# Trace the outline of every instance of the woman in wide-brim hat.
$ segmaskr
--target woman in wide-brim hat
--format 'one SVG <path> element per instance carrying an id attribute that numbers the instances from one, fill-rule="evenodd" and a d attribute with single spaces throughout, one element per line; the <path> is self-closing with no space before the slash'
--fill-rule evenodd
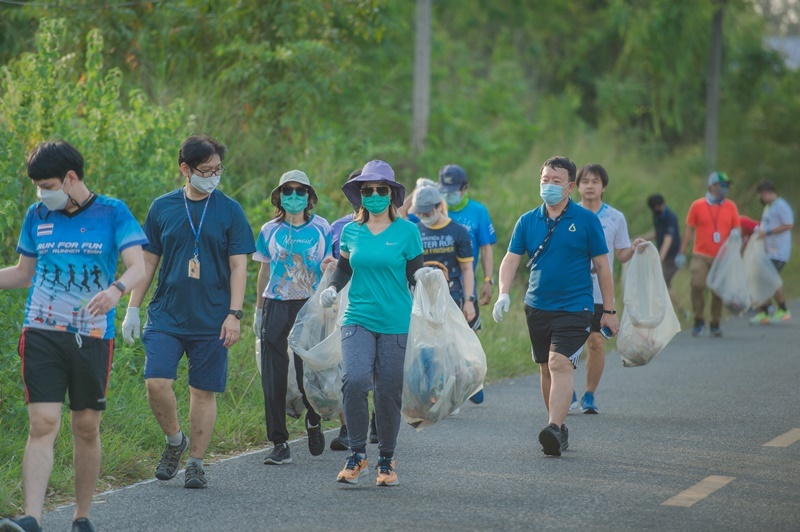
<path id="1" fill-rule="evenodd" d="M 340 257 L 330 285 L 320 296 L 322 306 L 332 306 L 338 292 L 350 280 L 349 301 L 341 329 L 344 370 L 343 382 L 344 410 L 351 451 L 344 468 L 337 477 L 337 481 L 354 484 L 367 472 L 366 442 L 369 424 L 368 392 L 374 387 L 373 395 L 379 444 L 378 472 L 376 482 L 380 487 L 398 484 L 394 458 L 395 446 L 401 420 L 401 407 L 404 361 L 412 304 L 409 284 L 414 285 L 414 273 L 423 266 L 421 237 L 416 225 L 398 216 L 397 208 L 403 204 L 406 189 L 394 179 L 394 172 L 386 162 L 375 160 L 363 166 L 361 175 L 347 182 L 342 188 L 347 197 L 358 209 L 353 221 L 344 227 L 340 240 Z"/>
<path id="2" fill-rule="evenodd" d="M 318 414 L 307 401 L 303 384 L 303 361 L 294 354 L 295 374 L 289 376 L 288 336 L 299 311 L 317 288 L 325 261 L 332 261 L 330 224 L 323 218 L 309 213 L 317 203 L 317 195 L 307 175 L 298 169 L 283 173 L 278 186 L 271 192 L 271 200 L 276 209 L 274 218 L 262 226 L 256 241 L 256 252 L 252 258 L 261 263 L 257 284 L 257 300 L 254 330 L 261 341 L 262 388 L 264 393 L 267 436 L 274 446 L 272 451 L 265 459 L 264 464 L 281 465 L 291 462 L 285 414 L 286 393 L 289 379 L 296 379 L 306 410 L 306 423 L 309 450 L 313 456 L 323 453 L 325 444 Z"/>

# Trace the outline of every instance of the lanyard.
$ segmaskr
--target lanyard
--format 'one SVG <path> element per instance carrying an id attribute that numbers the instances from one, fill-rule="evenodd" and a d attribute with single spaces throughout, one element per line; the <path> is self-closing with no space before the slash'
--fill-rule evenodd
<path id="1" fill-rule="evenodd" d="M 543 241 L 538 247 L 526 265 L 526 267 L 531 268 L 532 265 L 535 266 L 535 262 L 538 258 L 542 252 L 546 244 L 549 240 L 554 232 L 557 226 L 565 214 L 570 202 L 568 200 L 567 204 L 562 212 L 555 220 L 551 227 L 549 223 L 549 218 L 547 218 L 548 222 L 548 232 Z"/>
<path id="2" fill-rule="evenodd" d="M 209 194 L 205 203 L 199 224 L 197 229 L 195 229 L 191 215 L 188 206 L 185 189 L 183 191 L 183 196 L 188 220 L 192 231 L 195 237 L 194 248 L 194 258 L 197 259 L 199 255 L 199 248 L 198 246 L 200 233 L 210 198 L 212 194 Z"/>
<path id="3" fill-rule="evenodd" d="M 722 203 L 719 204 L 719 209 L 716 214 L 716 216 L 713 215 L 713 210 L 710 203 L 706 202 L 709 211 L 709 215 L 712 221 L 714 228 L 714 232 L 712 236 L 714 243 L 718 243 L 722 240 L 718 229 L 718 221 L 722 207 Z"/>

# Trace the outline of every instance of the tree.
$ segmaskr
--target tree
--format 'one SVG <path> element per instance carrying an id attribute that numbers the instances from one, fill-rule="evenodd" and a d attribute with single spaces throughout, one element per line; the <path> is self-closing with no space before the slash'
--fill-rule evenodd
<path id="1" fill-rule="evenodd" d="M 726 0 L 716 0 L 716 7 L 712 19 L 712 30 L 711 35 L 710 58 L 708 68 L 706 102 L 705 144 L 707 169 L 711 171 L 715 169 L 717 161 L 717 154 L 721 71 L 723 42 L 722 37 L 722 26 Z"/>
<path id="2" fill-rule="evenodd" d="M 413 74 L 412 137 L 411 142 L 412 150 L 416 155 L 423 151 L 428 128 L 430 93 L 431 28 L 431 0 L 417 0 L 416 15 L 414 66 Z"/>

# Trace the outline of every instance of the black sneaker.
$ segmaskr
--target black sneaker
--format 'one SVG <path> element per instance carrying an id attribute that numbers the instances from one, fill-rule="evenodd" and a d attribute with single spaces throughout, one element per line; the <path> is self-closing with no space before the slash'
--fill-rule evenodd
<path id="1" fill-rule="evenodd" d="M 7 518 L 0 520 L 0 531 L 17 532 L 43 532 L 37 520 L 32 516 L 26 515 L 15 518 Z"/>
<path id="2" fill-rule="evenodd" d="M 568 449 L 569 445 L 568 442 L 569 432 L 566 426 L 567 425 L 561 425 L 560 429 L 561 433 L 561 450 L 562 452 Z"/>
<path id="3" fill-rule="evenodd" d="M 375 413 L 373 411 L 371 418 L 370 424 L 369 441 L 370 443 L 375 444 L 379 442 L 377 430 L 375 417 Z"/>
<path id="4" fill-rule="evenodd" d="M 551 423 L 539 432 L 539 439 L 544 454 L 550 456 L 561 456 L 562 438 L 561 432 L 558 425 Z"/>
<path id="5" fill-rule="evenodd" d="M 339 432 L 339 435 L 332 440 L 330 444 L 330 449 L 335 450 L 344 451 L 349 450 L 349 440 L 346 425 L 342 425 Z"/>
<path id="6" fill-rule="evenodd" d="M 705 326 L 705 322 L 702 320 L 695 320 L 695 322 L 691 332 L 692 336 L 697 337 L 701 335 L 703 331 Z"/>
<path id="7" fill-rule="evenodd" d="M 264 460 L 264 464 L 271 465 L 281 465 L 291 463 L 292 461 L 288 444 L 284 442 L 285 443 L 275 444 L 275 445 L 272 451 Z"/>
<path id="8" fill-rule="evenodd" d="M 717 324 L 713 324 L 713 322 L 710 326 L 710 335 L 713 337 L 722 337 L 722 332 L 720 326 Z"/>
<path id="9" fill-rule="evenodd" d="M 72 532 L 95 532 L 95 528 L 92 524 L 88 518 L 80 518 L 73 521 L 72 526 Z"/>
<path id="10" fill-rule="evenodd" d="M 182 454 L 186 451 L 189 445 L 189 439 L 183 433 L 181 444 L 176 447 L 168 443 L 163 452 L 155 473 L 156 478 L 160 480 L 169 480 L 175 477 L 178 471 Z"/>
<path id="11" fill-rule="evenodd" d="M 202 489 L 207 487 L 207 481 L 205 478 L 204 468 L 195 464 L 189 464 L 185 470 L 185 478 L 184 487 L 188 489 Z"/>
<path id="12" fill-rule="evenodd" d="M 307 429 L 308 448 L 312 456 L 318 456 L 323 453 L 325 446 L 325 438 L 321 428 L 321 421 L 315 426 L 309 426 L 306 421 Z"/>

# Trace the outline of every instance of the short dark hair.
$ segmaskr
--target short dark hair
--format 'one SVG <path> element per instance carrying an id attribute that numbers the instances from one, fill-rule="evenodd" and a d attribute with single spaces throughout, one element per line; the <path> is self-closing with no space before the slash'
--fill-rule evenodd
<path id="1" fill-rule="evenodd" d="M 73 170 L 81 181 L 83 178 L 84 160 L 77 148 L 62 140 L 42 142 L 29 152 L 26 162 L 27 174 L 33 181 L 37 181 L 57 177 L 63 182 L 68 171 Z"/>
<path id="2" fill-rule="evenodd" d="M 647 203 L 649 208 L 652 209 L 656 207 L 661 206 L 665 204 L 665 200 L 661 194 L 656 193 L 651 195 L 647 198 Z"/>
<path id="3" fill-rule="evenodd" d="M 592 163 L 583 166 L 577 173 L 576 184 L 579 186 L 582 179 L 590 174 L 596 174 L 601 180 L 604 188 L 607 187 L 609 180 L 608 174 L 604 167 L 596 163 Z"/>
<path id="4" fill-rule="evenodd" d="M 562 156 L 554 156 L 545 161 L 540 170 L 540 175 L 546 166 L 556 170 L 559 168 L 567 170 L 570 182 L 574 182 L 576 179 L 576 165 L 566 157 Z"/>
<path id="5" fill-rule="evenodd" d="M 350 173 L 347 179 L 347 181 L 349 181 L 355 179 L 355 178 L 360 176 L 362 172 L 362 168 L 358 168 Z"/>
<path id="6" fill-rule="evenodd" d="M 220 161 L 224 160 L 227 149 L 225 145 L 220 143 L 207 134 L 196 134 L 187 138 L 180 147 L 178 160 L 179 164 L 185 163 L 190 167 L 195 168 L 199 165 L 207 161 L 215 154 L 219 155 Z"/>
<path id="7" fill-rule="evenodd" d="M 777 193 L 774 183 L 767 179 L 763 179 L 758 183 L 757 188 L 758 193 L 764 192 L 768 192 Z"/>

